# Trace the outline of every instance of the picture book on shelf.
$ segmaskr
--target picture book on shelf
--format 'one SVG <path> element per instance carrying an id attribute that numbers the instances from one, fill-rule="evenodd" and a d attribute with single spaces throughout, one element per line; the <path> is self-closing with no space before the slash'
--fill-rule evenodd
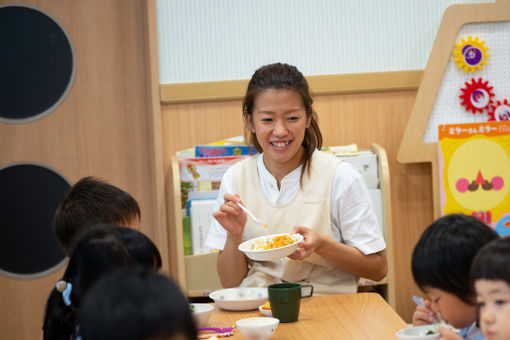
<path id="1" fill-rule="evenodd" d="M 207 235 L 212 218 L 212 213 L 214 210 L 216 199 L 205 199 L 203 200 L 191 200 L 189 209 L 190 221 L 191 240 L 192 254 L 194 255 L 208 253 L 213 250 L 205 246 Z"/>
<path id="2" fill-rule="evenodd" d="M 254 147 L 245 145 L 196 145 L 195 148 L 195 157 L 215 157 L 232 156 L 249 155 L 253 155 L 257 153 L 256 149 Z"/>
<path id="3" fill-rule="evenodd" d="M 230 146 L 235 147 L 239 147 L 246 146 L 243 136 L 237 136 L 229 138 L 222 140 L 220 140 L 205 144 L 206 146 L 215 147 Z M 176 152 L 178 159 L 201 157 L 196 155 L 196 146 L 190 148 Z M 234 153 L 231 155 L 241 155 L 245 153 L 238 154 Z M 228 156 L 228 154 L 225 155 L 221 154 L 220 156 Z"/>
<path id="4" fill-rule="evenodd" d="M 179 159 L 179 165 L 181 184 L 181 206 L 184 208 L 192 192 L 217 192 L 221 183 L 222 176 L 230 166 L 241 160 L 247 156 L 229 156 L 225 157 L 212 157 Z M 210 196 L 203 198 L 212 198 Z"/>

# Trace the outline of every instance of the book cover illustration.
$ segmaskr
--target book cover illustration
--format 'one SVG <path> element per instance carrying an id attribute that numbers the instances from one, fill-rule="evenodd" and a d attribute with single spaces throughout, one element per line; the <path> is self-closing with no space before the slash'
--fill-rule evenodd
<path id="1" fill-rule="evenodd" d="M 242 156 L 258 154 L 256 150 L 253 146 L 241 145 L 200 145 L 195 147 L 195 157 L 214 157 L 237 156 Z"/>
<path id="2" fill-rule="evenodd" d="M 502 121 L 498 122 L 491 122 L 439 125 L 439 170 L 441 198 L 441 214 L 462 213 L 475 216 L 493 228 L 501 235 L 510 234 L 510 121 Z"/>

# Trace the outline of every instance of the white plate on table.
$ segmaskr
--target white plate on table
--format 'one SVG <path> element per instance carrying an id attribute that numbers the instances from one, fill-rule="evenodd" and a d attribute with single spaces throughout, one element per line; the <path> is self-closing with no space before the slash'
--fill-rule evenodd
<path id="1" fill-rule="evenodd" d="M 239 245 L 238 248 L 241 251 L 249 258 L 256 261 L 266 261 L 284 257 L 290 255 L 295 252 L 297 248 L 299 243 L 303 242 L 303 236 L 300 234 L 296 234 L 285 233 L 281 234 L 275 234 L 263 236 L 251 239 L 244 242 Z M 285 246 L 271 249 L 264 250 L 259 248 L 268 243 L 272 241 L 275 237 L 284 235 L 288 235 L 292 238 L 294 242 Z"/>
<path id="2" fill-rule="evenodd" d="M 209 296 L 218 306 L 220 308 L 227 310 L 237 311 L 252 310 L 256 309 L 268 300 L 268 292 L 267 288 L 253 287 L 238 287 L 234 288 L 222 289 L 210 293 Z"/>

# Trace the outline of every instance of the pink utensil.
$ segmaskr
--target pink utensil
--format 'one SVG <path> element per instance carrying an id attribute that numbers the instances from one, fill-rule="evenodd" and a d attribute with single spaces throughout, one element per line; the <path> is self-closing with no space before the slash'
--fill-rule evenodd
<path id="1" fill-rule="evenodd" d="M 219 333 L 223 333 L 230 332 L 234 330 L 236 326 L 231 327 L 221 328 L 209 327 L 199 328 L 196 330 L 201 331 L 214 331 Z"/>

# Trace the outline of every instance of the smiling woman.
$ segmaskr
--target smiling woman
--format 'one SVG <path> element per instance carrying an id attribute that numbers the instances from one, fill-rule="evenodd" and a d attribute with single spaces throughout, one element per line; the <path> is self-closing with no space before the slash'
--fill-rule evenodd
<path id="1" fill-rule="evenodd" d="M 259 68 L 249 81 L 243 104 L 246 140 L 261 153 L 237 163 L 227 171 L 223 178 L 213 222 L 209 231 L 207 246 L 221 250 L 218 256 L 218 271 L 222 284 L 226 287 L 239 286 L 264 286 L 283 281 L 306 281 L 313 284 L 318 293 L 356 293 L 357 277 L 362 276 L 378 281 L 385 276 L 387 270 L 385 244 L 364 182 L 359 173 L 350 165 L 332 156 L 319 151 L 322 146 L 322 136 L 318 123 L 318 116 L 312 107 L 313 99 L 307 82 L 302 73 L 294 66 L 276 62 Z M 240 251 L 238 247 L 244 240 L 289 232 L 299 234 L 304 239 L 288 257 L 255 258 Z M 257 227 L 237 204 L 249 206 L 254 215 L 268 222 L 268 228 Z"/>
<path id="2" fill-rule="evenodd" d="M 254 104 L 255 110 L 250 114 L 245 113 L 245 118 L 248 122 L 251 136 L 259 152 L 264 151 L 264 161 L 269 171 L 275 175 L 279 186 L 282 178 L 288 173 L 299 166 L 305 150 L 301 147 L 305 136 L 305 130 L 310 126 L 310 117 L 308 117 L 299 94 L 290 90 L 280 90 L 270 89 L 259 94 L 256 98 Z"/>

